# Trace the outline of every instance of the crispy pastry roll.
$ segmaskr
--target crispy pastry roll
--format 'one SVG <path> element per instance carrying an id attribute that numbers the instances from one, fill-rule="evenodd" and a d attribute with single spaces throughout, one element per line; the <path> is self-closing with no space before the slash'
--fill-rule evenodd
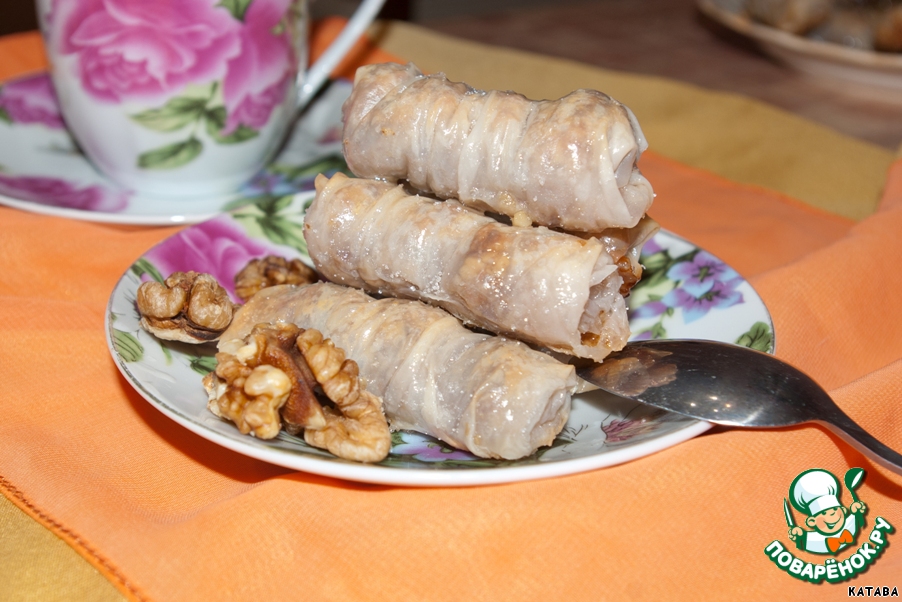
<path id="1" fill-rule="evenodd" d="M 391 298 L 376 300 L 361 291 L 327 282 L 302 286 L 281 285 L 261 290 L 242 307 L 218 344 L 221 351 L 234 351 L 257 323 L 290 322 L 304 328 L 316 328 L 357 362 L 368 391 L 383 397 L 384 409 L 393 429 L 409 429 L 435 436 L 451 445 L 483 457 L 515 459 L 529 455 L 539 447 L 551 443 L 569 416 L 571 395 L 578 383 L 573 368 L 516 341 L 470 331 L 443 310 L 414 301 Z"/>
<path id="2" fill-rule="evenodd" d="M 316 180 L 317 194 L 305 217 L 305 233 L 309 254 L 319 272 L 327 279 L 383 295 L 419 299 L 442 307 L 469 324 L 577 356 L 599 360 L 624 346 L 629 336 L 627 309 L 621 289 L 624 283 L 619 265 L 596 237 L 585 239 L 543 227 L 512 227 L 452 201 L 439 201 L 405 193 L 403 187 L 381 181 L 350 178 L 340 173 L 329 179 L 321 175 Z"/>
<path id="3" fill-rule="evenodd" d="M 519 224 L 529 220 L 536 224 L 583 232 L 597 232 L 612 227 L 633 227 L 645 213 L 653 201 L 653 189 L 635 166 L 647 143 L 630 109 L 598 91 L 578 90 L 556 101 L 533 101 L 513 92 L 477 91 L 462 83 L 451 83 L 443 74 L 424 76 L 415 66 L 391 64 L 366 65 L 357 70 L 353 91 L 343 107 L 343 142 L 345 158 L 352 172 L 361 177 L 408 181 L 411 186 L 442 198 L 454 198 L 469 206 L 510 216 Z"/>

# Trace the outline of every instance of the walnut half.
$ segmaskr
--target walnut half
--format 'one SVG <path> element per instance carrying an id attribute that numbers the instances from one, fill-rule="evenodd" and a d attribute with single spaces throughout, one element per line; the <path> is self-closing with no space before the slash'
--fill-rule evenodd
<path id="1" fill-rule="evenodd" d="M 224 342 L 217 357 L 217 369 L 203 380 L 208 394 L 208 407 L 211 412 L 236 424 L 240 432 L 262 438 L 274 438 L 282 426 L 293 435 L 303 429 L 305 441 L 310 445 L 326 449 L 338 457 L 359 462 L 378 462 L 386 457 L 390 449 L 391 436 L 380 398 L 366 391 L 359 378 L 357 363 L 349 359 L 317 330 L 302 330 L 291 324 L 257 324 L 246 339 Z M 321 406 L 314 394 L 314 387 L 319 387 L 336 406 Z"/>
<path id="2" fill-rule="evenodd" d="M 381 398 L 367 391 L 360 381 L 358 365 L 352 360 L 346 359 L 343 350 L 335 347 L 330 339 L 324 340 L 320 331 L 309 329 L 302 332 L 297 340 L 297 345 L 326 395 L 334 402 L 338 411 L 324 407 L 326 425 L 321 428 L 304 430 L 304 437 L 308 444 L 327 449 L 338 457 L 361 462 L 378 462 L 385 458 L 390 450 L 391 438 L 389 427 L 383 411 Z"/>
<path id="3" fill-rule="evenodd" d="M 204 385 L 208 393 L 208 409 L 214 414 L 234 422 L 243 434 L 251 433 L 260 438 L 268 439 L 277 436 L 284 419 L 286 431 L 294 434 L 305 428 L 318 428 L 327 425 L 322 409 L 312 390 L 316 383 L 295 345 L 300 329 L 290 324 L 258 324 L 244 341 L 228 342 L 227 350 L 217 353 L 217 369 L 205 378 Z"/>
<path id="4" fill-rule="evenodd" d="M 281 428 L 279 413 L 292 389 L 292 383 L 287 375 L 277 368 L 265 364 L 252 368 L 232 357 L 218 364 L 216 371 L 204 378 L 204 385 L 210 389 L 209 395 L 208 408 L 215 415 L 233 421 L 242 434 L 251 434 L 261 439 L 271 439 L 278 435 Z"/>
<path id="5" fill-rule="evenodd" d="M 162 283 L 153 281 L 141 283 L 137 291 L 136 302 L 143 328 L 160 339 L 194 343 L 203 343 L 216 340 L 230 324 L 236 308 L 225 289 L 209 274 L 190 271 L 173 273 Z"/>
<path id="6" fill-rule="evenodd" d="M 235 276 L 235 288 L 237 296 L 245 301 L 264 288 L 284 284 L 292 284 L 297 285 L 315 283 L 318 279 L 316 272 L 298 259 L 288 260 L 282 257 L 272 255 L 252 260 Z"/>

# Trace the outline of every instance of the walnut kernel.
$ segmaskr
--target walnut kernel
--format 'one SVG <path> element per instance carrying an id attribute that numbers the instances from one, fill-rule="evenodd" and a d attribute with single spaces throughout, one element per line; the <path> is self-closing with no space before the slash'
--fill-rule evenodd
<path id="1" fill-rule="evenodd" d="M 236 294 L 245 301 L 264 288 L 284 284 L 292 284 L 296 285 L 309 284 L 317 281 L 318 277 L 315 271 L 297 259 L 288 260 L 282 257 L 271 255 L 266 257 L 252 260 L 235 277 Z"/>
<path id="2" fill-rule="evenodd" d="M 161 339 L 193 343 L 203 343 L 216 340 L 230 324 L 236 308 L 225 289 L 209 274 L 190 271 L 173 273 L 162 283 L 153 281 L 142 283 L 137 290 L 136 304 L 141 317 L 141 324 L 144 329 Z"/>

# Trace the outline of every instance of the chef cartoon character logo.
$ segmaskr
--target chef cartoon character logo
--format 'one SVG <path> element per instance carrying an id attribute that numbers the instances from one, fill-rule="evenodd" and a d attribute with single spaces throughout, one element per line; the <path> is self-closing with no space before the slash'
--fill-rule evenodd
<path id="1" fill-rule="evenodd" d="M 848 507 L 841 503 L 842 486 L 838 478 L 827 470 L 813 469 L 804 471 L 793 480 L 789 490 L 789 499 L 784 498 L 784 513 L 790 540 L 803 552 L 827 556 L 821 561 L 798 557 L 777 538 L 764 548 L 765 555 L 779 568 L 794 578 L 812 583 L 838 583 L 852 579 L 878 560 L 889 545 L 889 536 L 896 530 L 884 517 L 875 516 L 869 532 L 865 530 L 864 515 L 869 509 L 858 497 L 856 491 L 864 479 L 865 471 L 859 467 L 847 470 L 843 480 L 852 500 Z M 887 586 L 881 589 L 879 595 L 899 596 L 896 588 Z M 849 588 L 849 595 L 863 595 L 864 587 Z M 792 508 L 806 517 L 797 524 Z"/>
<path id="2" fill-rule="evenodd" d="M 822 469 L 810 469 L 798 475 L 790 486 L 790 497 L 792 505 L 796 510 L 807 516 L 803 522 L 807 530 L 796 524 L 788 504 L 784 498 L 784 510 L 789 528 L 789 536 L 799 549 L 812 553 L 836 555 L 840 551 L 854 544 L 860 528 L 864 526 L 864 515 L 867 509 L 866 505 L 858 499 L 855 490 L 864 478 L 864 471 L 859 468 L 854 468 L 847 472 L 845 480 L 853 501 L 847 508 L 840 503 L 841 486 L 839 480 L 831 473 Z"/>

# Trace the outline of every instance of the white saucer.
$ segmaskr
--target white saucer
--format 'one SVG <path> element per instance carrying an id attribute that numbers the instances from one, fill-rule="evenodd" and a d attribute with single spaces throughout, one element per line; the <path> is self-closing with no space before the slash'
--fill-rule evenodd
<path id="1" fill-rule="evenodd" d="M 347 169 L 341 155 L 341 106 L 351 90 L 351 83 L 343 80 L 331 83 L 296 123 L 285 146 L 270 165 L 251 182 L 233 193 L 191 200 L 189 210 L 184 200 L 152 197 L 122 188 L 98 172 L 78 149 L 60 117 L 58 106 L 47 73 L 40 73 L 4 82 L 0 85 L 0 203 L 27 211 L 97 222 L 146 225 L 168 225 L 200 222 L 222 212 L 245 204 L 281 198 L 312 189 L 316 173 Z"/>

